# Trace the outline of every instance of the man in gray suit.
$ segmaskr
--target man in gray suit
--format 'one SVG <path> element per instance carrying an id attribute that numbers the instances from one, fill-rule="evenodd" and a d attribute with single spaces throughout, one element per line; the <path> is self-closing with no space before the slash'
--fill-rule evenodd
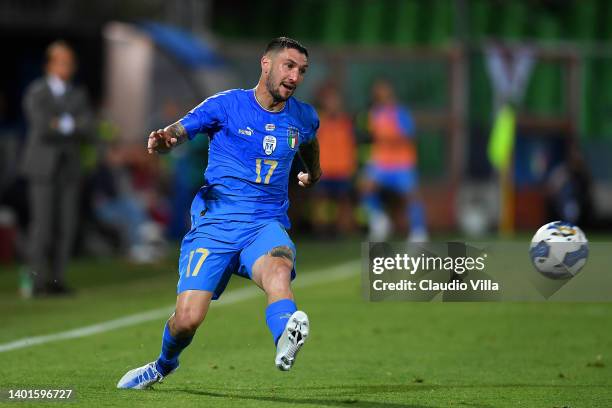
<path id="1" fill-rule="evenodd" d="M 82 142 L 89 140 L 92 134 L 92 115 L 87 96 L 84 90 L 74 86 L 70 83 L 76 68 L 76 59 L 73 51 L 65 42 L 57 41 L 47 47 L 46 76 L 35 81 L 28 87 L 24 99 L 24 108 L 28 124 L 28 137 L 21 169 L 29 181 L 30 219 L 30 268 L 33 280 L 33 292 L 34 296 L 70 294 L 71 290 L 66 286 L 64 274 L 72 247 L 79 214 L 78 210 L 80 174 L 80 146 Z"/>

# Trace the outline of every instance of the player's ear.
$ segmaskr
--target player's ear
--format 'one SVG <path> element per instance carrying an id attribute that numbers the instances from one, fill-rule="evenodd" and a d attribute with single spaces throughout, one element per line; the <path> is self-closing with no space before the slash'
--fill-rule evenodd
<path id="1" fill-rule="evenodd" d="M 261 59 L 261 65 L 262 73 L 267 74 L 269 73 L 272 61 L 270 56 L 268 54 L 264 54 Z"/>

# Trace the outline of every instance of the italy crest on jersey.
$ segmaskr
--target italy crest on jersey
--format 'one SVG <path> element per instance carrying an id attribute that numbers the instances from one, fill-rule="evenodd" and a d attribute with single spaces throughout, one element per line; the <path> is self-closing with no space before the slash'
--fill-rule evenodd
<path id="1" fill-rule="evenodd" d="M 297 147 L 298 143 L 299 135 L 299 131 L 297 128 L 289 126 L 287 132 L 287 138 L 288 144 L 291 149 L 295 149 Z"/>
<path id="2" fill-rule="evenodd" d="M 263 139 L 263 148 L 266 155 L 271 155 L 274 151 L 276 147 L 276 139 L 274 136 L 268 135 Z"/>

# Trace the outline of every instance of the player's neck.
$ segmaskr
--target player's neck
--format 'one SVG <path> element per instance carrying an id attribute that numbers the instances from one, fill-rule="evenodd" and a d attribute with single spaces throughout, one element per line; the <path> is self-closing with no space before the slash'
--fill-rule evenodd
<path id="1" fill-rule="evenodd" d="M 258 104 L 265 110 L 273 112 L 280 112 L 284 107 L 287 101 L 276 101 L 273 97 L 265 88 L 266 87 L 259 84 L 255 87 L 254 92 L 255 98 Z"/>

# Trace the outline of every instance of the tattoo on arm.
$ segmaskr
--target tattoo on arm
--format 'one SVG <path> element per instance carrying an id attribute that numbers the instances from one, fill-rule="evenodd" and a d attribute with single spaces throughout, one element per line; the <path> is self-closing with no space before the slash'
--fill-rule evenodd
<path id="1" fill-rule="evenodd" d="M 289 247 L 285 246 L 280 246 L 272 249 L 269 253 L 270 256 L 275 257 L 280 257 L 285 258 L 293 262 L 293 252 Z"/>
<path id="2" fill-rule="evenodd" d="M 173 137 L 177 139 L 177 145 L 178 145 L 184 142 L 188 137 L 187 131 L 181 123 L 177 121 L 171 125 L 167 126 L 164 130 L 170 133 Z"/>
<path id="3" fill-rule="evenodd" d="M 310 174 L 311 182 L 315 183 L 321 178 L 322 172 L 320 165 L 319 158 L 319 152 L 320 152 L 318 140 L 315 137 L 311 142 L 301 145 L 299 149 L 300 153 L 305 165 L 307 166 L 307 170 Z"/>

